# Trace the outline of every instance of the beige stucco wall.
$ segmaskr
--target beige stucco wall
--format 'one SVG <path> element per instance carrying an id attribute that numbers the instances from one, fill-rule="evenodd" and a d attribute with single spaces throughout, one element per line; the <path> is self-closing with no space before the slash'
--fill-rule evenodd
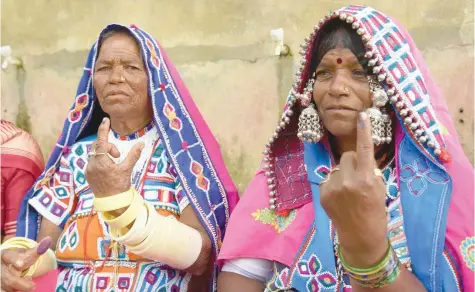
<path id="1" fill-rule="evenodd" d="M 222 151 L 234 179 L 241 190 L 245 187 L 258 165 L 263 147 L 273 130 L 286 94 L 291 85 L 293 66 L 297 63 L 299 46 L 314 24 L 331 9 L 336 9 L 349 3 L 345 1 L 284 0 L 180 0 L 176 1 L 154 0 L 51 1 L 43 0 L 2 0 L 2 45 L 12 45 L 14 55 L 23 59 L 23 69 L 9 68 L 2 72 L 1 88 L 2 118 L 25 123 L 29 117 L 31 131 L 38 140 L 47 157 L 61 129 L 64 117 L 73 100 L 85 57 L 99 31 L 108 23 L 117 22 L 126 24 L 135 23 L 157 37 L 177 66 L 203 114 L 222 147 Z M 397 1 L 366 0 L 365 4 L 372 6 L 396 18 L 407 27 L 414 37 L 439 85 L 444 92 L 467 154 L 473 162 L 473 0 L 440 1 L 436 0 L 403 0 Z M 285 29 L 285 42 L 295 55 L 282 58 L 273 56 L 273 45 L 269 35 L 269 30 L 281 27 Z M 22 99 L 27 107 L 19 110 Z"/>

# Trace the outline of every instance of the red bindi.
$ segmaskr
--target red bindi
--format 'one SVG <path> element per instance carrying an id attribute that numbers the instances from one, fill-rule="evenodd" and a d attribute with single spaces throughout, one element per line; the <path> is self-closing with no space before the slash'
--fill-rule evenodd
<path id="1" fill-rule="evenodd" d="M 340 64 L 342 63 L 342 59 L 341 58 L 337 58 L 337 63 Z"/>

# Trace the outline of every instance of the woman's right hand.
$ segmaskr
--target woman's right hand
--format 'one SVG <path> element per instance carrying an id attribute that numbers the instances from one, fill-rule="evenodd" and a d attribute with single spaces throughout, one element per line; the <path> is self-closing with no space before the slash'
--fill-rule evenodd
<path id="1" fill-rule="evenodd" d="M 22 248 L 14 249 L 6 249 L 1 252 L 1 292 L 20 291 L 29 291 L 35 289 L 35 285 L 30 277 L 21 277 L 21 272 L 32 266 L 38 259 L 38 258 L 48 250 L 51 244 L 51 237 L 45 237 L 36 247 L 27 249 Z"/>
<path id="2" fill-rule="evenodd" d="M 339 165 L 329 175 L 326 183 L 322 182 L 320 186 L 320 201 L 322 206 L 335 226 L 338 236 L 343 257 L 349 265 L 361 268 L 370 267 L 379 262 L 388 249 L 387 228 L 387 216 L 385 208 L 386 200 L 386 186 L 379 170 L 375 168 L 377 164 L 374 158 L 374 146 L 372 138 L 371 122 L 367 114 L 363 112 L 359 114 L 356 135 L 356 151 L 347 151 L 342 154 Z"/>

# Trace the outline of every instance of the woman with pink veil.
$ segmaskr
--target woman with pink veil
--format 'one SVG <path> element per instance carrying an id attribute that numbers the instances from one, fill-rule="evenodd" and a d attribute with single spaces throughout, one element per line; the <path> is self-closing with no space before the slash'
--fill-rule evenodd
<path id="1" fill-rule="evenodd" d="M 302 46 L 302 57 L 298 76 L 290 93 L 280 122 L 268 143 L 261 166 L 232 216 L 219 258 L 224 267 L 219 280 L 220 291 L 388 291 L 473 291 L 475 263 L 473 168 L 465 156 L 443 97 L 410 35 L 397 21 L 372 8 L 364 6 L 349 6 L 330 13 L 317 24 Z"/>

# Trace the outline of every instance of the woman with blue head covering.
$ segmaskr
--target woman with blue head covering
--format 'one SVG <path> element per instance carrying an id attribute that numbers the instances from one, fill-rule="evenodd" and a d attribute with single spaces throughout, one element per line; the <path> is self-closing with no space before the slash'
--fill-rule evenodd
<path id="1" fill-rule="evenodd" d="M 193 291 L 214 291 L 216 287 L 217 267 L 214 262 L 223 238 L 229 216 L 238 199 L 236 190 L 224 165 L 218 145 L 173 66 L 155 39 L 144 31 L 134 26 L 109 25 L 103 30 L 88 57 L 74 103 L 64 123 L 64 127 L 44 172 L 24 199 L 20 212 L 17 236 L 2 246 L 2 289 L 23 291 L 33 288 L 35 283 L 27 277 L 34 277 L 39 290 L 44 291 L 47 284 L 55 286 L 56 291 Z M 47 251 L 50 244 L 54 251 L 59 268 L 41 278 L 36 278 L 54 267 L 54 253 Z"/>

